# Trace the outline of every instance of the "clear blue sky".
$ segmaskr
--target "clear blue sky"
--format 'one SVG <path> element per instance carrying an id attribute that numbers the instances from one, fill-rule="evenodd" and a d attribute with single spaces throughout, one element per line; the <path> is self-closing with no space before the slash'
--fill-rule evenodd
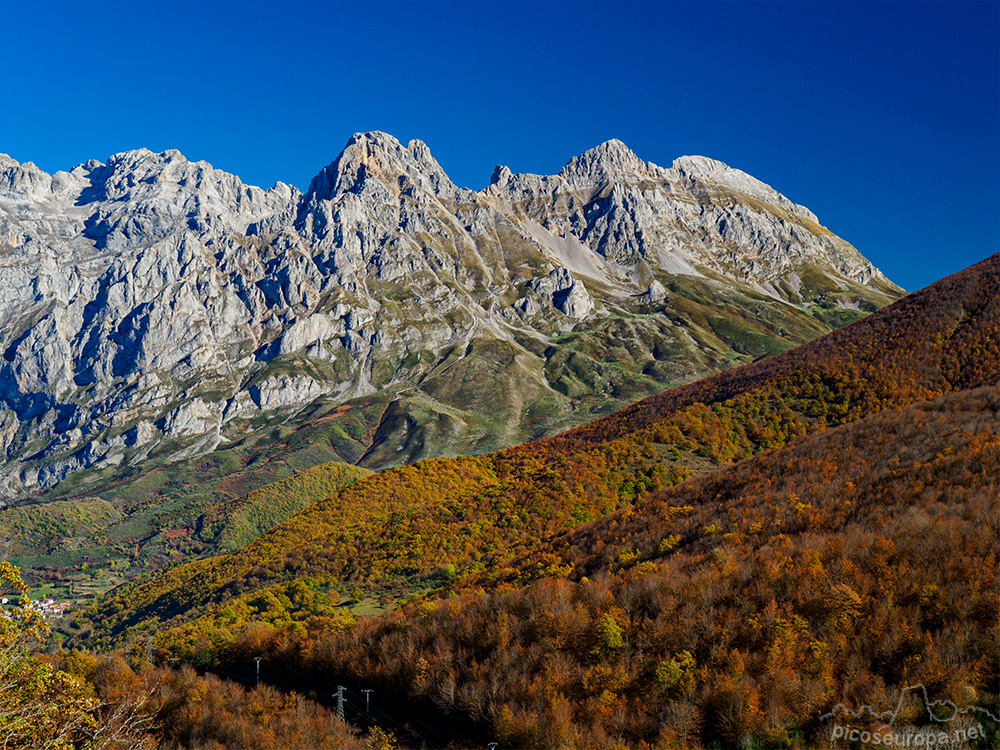
<path id="1" fill-rule="evenodd" d="M 335 158 L 353 132 L 380 128 L 403 140 L 423 139 L 452 178 L 463 187 L 483 188 L 497 162 L 525 172 L 554 173 L 572 156 L 609 138 L 621 138 L 642 158 L 665 166 L 681 154 L 703 154 L 745 170 L 813 210 L 824 224 L 859 248 L 893 279 L 911 291 L 1000 250 L 1000 2 L 987 2 L 600 2 L 404 2 L 138 0 L 129 2 L 0 0 L 0 102 L 0 150 L 51 172 L 131 148 L 176 149 L 265 187 L 279 180 L 305 188 L 313 175 Z"/>

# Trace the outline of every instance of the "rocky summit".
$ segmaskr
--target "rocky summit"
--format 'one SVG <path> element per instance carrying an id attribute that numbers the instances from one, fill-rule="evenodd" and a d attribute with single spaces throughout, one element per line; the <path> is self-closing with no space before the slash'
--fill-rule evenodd
<path id="1" fill-rule="evenodd" d="M 375 469 L 431 456 L 481 452 L 553 433 L 656 391 L 799 344 L 884 305 L 903 294 L 854 248 L 823 227 L 812 213 L 745 173 L 705 157 L 681 156 L 668 169 L 643 161 L 619 141 L 610 141 L 574 158 L 555 176 L 515 174 L 500 165 L 483 191 L 456 187 L 420 140 L 405 145 L 376 131 L 352 136 L 342 153 L 313 179 L 306 194 L 281 182 L 265 191 L 176 152 L 131 151 L 51 174 L 0 154 L 0 500 L 10 501 L 55 487 L 72 474 L 107 481 L 146 466 L 224 449 L 264 430 L 337 416 L 380 398 L 378 410 L 340 457 Z"/>

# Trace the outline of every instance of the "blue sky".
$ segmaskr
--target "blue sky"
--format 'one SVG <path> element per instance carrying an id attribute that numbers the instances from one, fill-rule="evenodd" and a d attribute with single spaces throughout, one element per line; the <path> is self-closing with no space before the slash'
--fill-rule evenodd
<path id="1" fill-rule="evenodd" d="M 749 172 L 815 212 L 825 225 L 857 247 L 905 289 L 913 290 L 1000 250 L 1000 2 L 720 2 L 377 2 L 146 0 L 136 2 L 0 0 L 0 27 L 6 31 L 0 51 L 0 150 L 51 172 L 131 148 L 176 149 L 266 187 L 280 180 L 305 188 L 313 175 L 335 158 L 353 132 L 380 128 L 405 141 L 421 138 L 457 184 L 483 188 L 497 162 L 519 171 L 554 173 L 571 157 L 609 138 L 621 138 L 642 158 L 665 166 L 682 154 L 704 154 Z"/>

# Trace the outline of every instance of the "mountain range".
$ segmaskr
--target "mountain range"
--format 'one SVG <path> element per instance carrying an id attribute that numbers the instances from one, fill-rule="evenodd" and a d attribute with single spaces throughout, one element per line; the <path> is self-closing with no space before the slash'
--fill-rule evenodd
<path id="1" fill-rule="evenodd" d="M 478 454 L 556 433 L 664 389 L 795 346 L 880 308 L 903 294 L 851 246 L 823 227 L 812 213 L 745 173 L 704 157 L 681 156 L 667 169 L 641 160 L 619 141 L 609 141 L 570 160 L 557 176 L 517 174 L 498 166 L 488 187 L 478 191 L 456 187 L 420 140 L 404 144 L 375 131 L 352 136 L 342 153 L 316 176 L 305 193 L 280 182 L 266 191 L 175 152 L 130 151 L 51 175 L 0 155 L 0 500 L 12 504 L 47 491 L 49 498 L 82 497 L 140 476 L 152 468 L 213 454 L 248 465 L 278 439 L 297 433 L 324 447 L 302 465 L 335 459 L 377 470 L 433 456 Z"/>

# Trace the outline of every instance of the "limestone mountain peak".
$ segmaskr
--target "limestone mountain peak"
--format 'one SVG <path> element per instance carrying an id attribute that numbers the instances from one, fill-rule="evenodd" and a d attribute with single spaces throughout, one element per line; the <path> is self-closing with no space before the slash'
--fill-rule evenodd
<path id="1" fill-rule="evenodd" d="M 649 174 L 649 165 L 643 161 L 620 140 L 611 139 L 569 160 L 559 173 L 559 176 L 573 183 L 585 182 L 596 183 L 619 181 L 632 181 Z"/>
<path id="2" fill-rule="evenodd" d="M 380 131 L 358 132 L 350 138 L 339 156 L 313 179 L 307 194 L 317 200 L 328 200 L 341 193 L 362 191 L 366 180 L 374 178 L 396 195 L 410 184 L 433 193 L 452 194 L 456 188 L 432 155 L 425 143 L 414 138 L 405 147 L 393 136 Z"/>

